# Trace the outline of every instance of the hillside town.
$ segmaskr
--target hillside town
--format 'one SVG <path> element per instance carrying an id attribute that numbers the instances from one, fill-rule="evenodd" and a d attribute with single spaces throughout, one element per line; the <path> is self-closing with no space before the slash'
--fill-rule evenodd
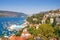
<path id="1" fill-rule="evenodd" d="M 6 37 L 0 37 L 0 40 L 60 40 L 60 9 L 56 9 L 58 10 L 53 10 L 45 12 L 43 12 L 36 14 L 33 15 L 28 17 L 27 18 L 25 22 L 25 26 L 24 24 L 25 27 L 20 30 L 15 34 L 8 36 L 10 37 L 4 36 Z"/>

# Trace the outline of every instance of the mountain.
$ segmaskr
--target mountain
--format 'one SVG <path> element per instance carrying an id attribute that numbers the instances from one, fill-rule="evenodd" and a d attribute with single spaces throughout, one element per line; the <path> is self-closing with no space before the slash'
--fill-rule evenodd
<path id="1" fill-rule="evenodd" d="M 19 12 L 7 11 L 0 11 L 0 17 L 26 17 L 27 15 L 23 13 Z"/>

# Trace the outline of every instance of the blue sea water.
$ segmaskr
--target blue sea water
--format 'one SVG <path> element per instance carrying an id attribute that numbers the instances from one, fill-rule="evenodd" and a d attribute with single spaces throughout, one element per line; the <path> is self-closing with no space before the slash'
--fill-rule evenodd
<path id="1" fill-rule="evenodd" d="M 0 17 L 0 36 L 4 36 L 5 35 L 10 36 L 8 35 L 16 33 L 16 31 L 10 31 L 6 28 L 13 24 L 20 25 L 24 23 L 25 22 L 23 21 L 27 19 L 23 17 L 23 18 L 14 17 L 8 18 L 10 17 Z"/>

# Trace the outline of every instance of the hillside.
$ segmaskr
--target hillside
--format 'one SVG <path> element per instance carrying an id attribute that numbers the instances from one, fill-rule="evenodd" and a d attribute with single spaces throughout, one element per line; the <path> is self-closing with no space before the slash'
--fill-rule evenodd
<path id="1" fill-rule="evenodd" d="M 23 17 L 28 16 L 26 14 L 19 12 L 7 11 L 0 11 L 0 17 Z"/>
<path id="2" fill-rule="evenodd" d="M 51 17 L 60 17 L 60 9 L 55 9 L 57 10 L 53 10 L 42 12 L 37 13 L 27 18 L 27 21 L 34 24 L 39 23 L 41 23 L 41 19 L 42 20 L 44 16 L 48 18 Z M 37 20 L 39 21 L 36 21 Z"/>

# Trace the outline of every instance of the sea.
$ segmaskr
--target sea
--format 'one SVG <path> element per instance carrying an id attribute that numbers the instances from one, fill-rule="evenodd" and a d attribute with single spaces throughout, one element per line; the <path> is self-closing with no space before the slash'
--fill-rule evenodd
<path id="1" fill-rule="evenodd" d="M 11 36 L 9 35 L 14 34 L 18 31 L 10 31 L 9 32 L 8 27 L 14 24 L 18 25 L 22 25 L 25 21 L 23 21 L 27 19 L 24 17 L 0 17 L 0 36 Z M 20 28 L 21 28 L 21 27 L 20 26 Z"/>

